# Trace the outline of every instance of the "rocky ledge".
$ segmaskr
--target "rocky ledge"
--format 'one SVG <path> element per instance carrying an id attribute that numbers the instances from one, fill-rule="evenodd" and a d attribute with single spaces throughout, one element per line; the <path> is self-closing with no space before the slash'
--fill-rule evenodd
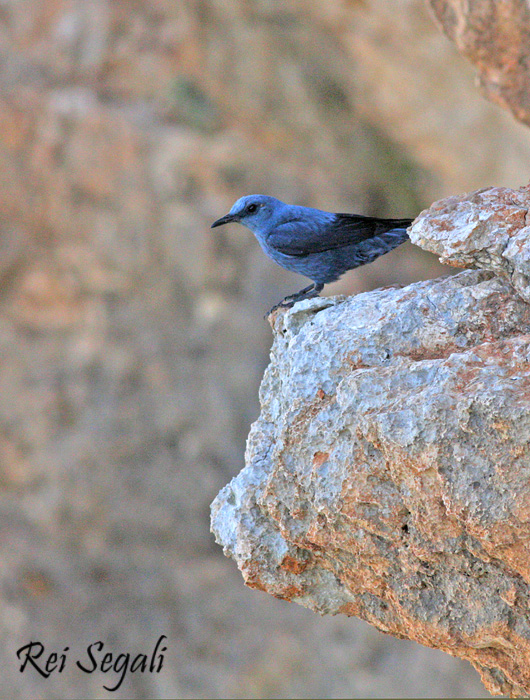
<path id="1" fill-rule="evenodd" d="M 530 693 L 530 312 L 528 284 L 530 247 L 530 229 L 526 225 L 530 188 L 518 190 L 492 189 L 441 201 L 420 215 L 411 228 L 411 240 L 457 266 L 479 268 L 402 288 L 386 288 L 348 298 L 306 300 L 273 318 L 274 342 L 260 392 L 261 414 L 249 434 L 245 469 L 221 491 L 212 506 L 212 527 L 218 541 L 239 566 L 247 585 L 324 613 L 354 615 L 397 637 L 406 637 L 466 659 L 478 669 L 489 692 L 519 697 Z"/>

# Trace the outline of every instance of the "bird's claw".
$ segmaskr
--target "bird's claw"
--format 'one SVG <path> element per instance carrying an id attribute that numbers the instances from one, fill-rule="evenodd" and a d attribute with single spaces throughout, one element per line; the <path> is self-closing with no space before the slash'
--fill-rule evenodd
<path id="1" fill-rule="evenodd" d="M 280 308 L 292 308 L 296 302 L 296 300 L 288 300 L 291 298 L 287 297 L 283 301 L 276 304 L 264 315 L 264 319 L 267 320 L 271 314 Z"/>
<path id="2" fill-rule="evenodd" d="M 271 308 L 269 312 L 263 317 L 266 319 L 275 311 L 280 308 L 292 308 L 296 302 L 305 299 L 312 298 L 319 295 L 320 291 L 322 291 L 324 285 L 319 283 L 315 283 L 298 292 L 287 296 L 280 302 Z"/>

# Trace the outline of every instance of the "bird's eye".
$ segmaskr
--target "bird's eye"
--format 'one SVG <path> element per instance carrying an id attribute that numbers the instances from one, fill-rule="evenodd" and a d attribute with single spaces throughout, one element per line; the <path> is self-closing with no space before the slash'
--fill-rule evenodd
<path id="1" fill-rule="evenodd" d="M 258 210 L 258 205 L 255 203 L 253 203 L 249 205 L 247 209 L 247 212 L 251 214 Z"/>

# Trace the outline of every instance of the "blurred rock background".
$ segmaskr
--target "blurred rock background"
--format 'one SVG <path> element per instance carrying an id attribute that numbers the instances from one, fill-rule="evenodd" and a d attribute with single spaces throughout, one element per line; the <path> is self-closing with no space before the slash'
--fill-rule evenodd
<path id="1" fill-rule="evenodd" d="M 488 185 L 518 186 L 528 180 L 530 132 L 477 94 L 471 68 L 438 29 L 423 0 L 341 0 L 253 0 L 0 0 L 0 659 L 0 694 L 11 698 L 154 697 L 475 697 L 486 695 L 474 671 L 464 663 L 409 642 L 395 640 L 354 619 L 322 619 L 307 610 L 246 589 L 233 563 L 224 558 L 209 532 L 209 504 L 220 488 L 242 468 L 246 434 L 258 411 L 257 392 L 272 336 L 262 314 L 275 302 L 305 283 L 266 260 L 248 231 L 235 226 L 211 231 L 208 226 L 242 194 L 262 191 L 296 203 L 383 216 L 414 216 L 434 199 Z M 160 634 L 168 635 L 166 662 L 161 674 L 130 674 L 116 694 L 101 690 L 110 677 L 83 674 L 73 664 L 89 643 L 103 639 L 107 650 L 147 654 Z M 349 274 L 325 292 L 347 293 L 444 274 L 436 259 L 407 244 L 373 265 Z M 15 651 L 32 639 L 43 642 L 49 652 L 71 647 L 65 671 L 43 680 L 32 668 L 20 675 Z"/>

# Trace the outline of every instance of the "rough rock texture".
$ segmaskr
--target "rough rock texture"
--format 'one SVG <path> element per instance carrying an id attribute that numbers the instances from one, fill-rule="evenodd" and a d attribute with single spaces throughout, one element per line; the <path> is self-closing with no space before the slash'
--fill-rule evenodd
<path id="1" fill-rule="evenodd" d="M 486 96 L 503 107 L 511 111 L 518 120 L 530 126 L 530 9 L 526 0 L 472 0 L 466 3 L 459 0 L 430 0 L 431 5 L 445 32 L 455 43 L 460 52 L 472 61 L 478 71 L 480 84 Z"/>
<path id="2" fill-rule="evenodd" d="M 435 203 L 429 209 L 422 212 L 411 228 L 410 235 L 413 243 L 439 256 L 442 262 L 461 268 L 480 268 L 492 271 L 507 278 L 526 301 L 530 301 L 530 184 L 517 190 L 506 188 L 490 188 L 469 194 L 453 196 Z"/>
<path id="3" fill-rule="evenodd" d="M 487 688 L 493 693 L 525 696 L 530 690 L 530 306 L 506 280 L 483 269 L 400 288 L 386 288 L 348 298 L 308 300 L 274 318 L 275 340 L 261 389 L 262 411 L 248 438 L 245 469 L 220 493 L 212 507 L 212 525 L 218 541 L 237 562 L 248 585 L 324 613 L 357 615 L 386 632 L 415 640 L 469 660 L 479 670 Z M 509 193 L 505 190 L 471 195 L 425 213 L 416 226 L 438 246 L 453 250 L 458 258 L 502 270 L 502 256 L 523 233 L 525 225 L 524 203 L 527 190 Z M 502 219 L 507 219 L 498 247 L 494 232 Z M 519 263 L 514 254 L 510 259 L 516 270 Z"/>

